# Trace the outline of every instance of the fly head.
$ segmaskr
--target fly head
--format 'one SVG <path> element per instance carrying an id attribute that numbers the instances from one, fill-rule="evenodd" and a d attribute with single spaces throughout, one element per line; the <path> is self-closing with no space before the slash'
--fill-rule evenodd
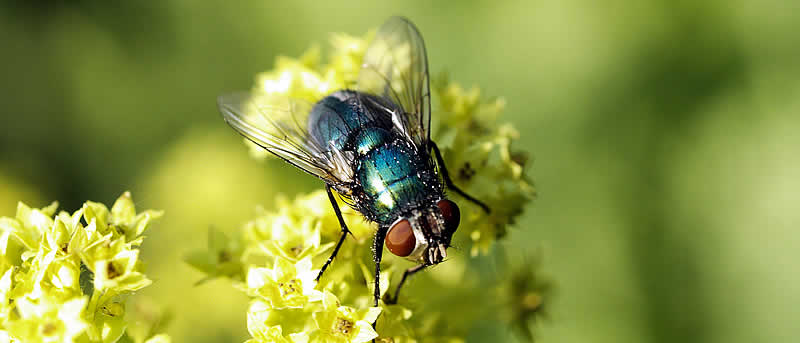
<path id="1" fill-rule="evenodd" d="M 386 235 L 385 242 L 389 251 L 396 255 L 424 265 L 433 265 L 442 262 L 447 256 L 446 250 L 450 245 L 452 237 L 460 222 L 460 212 L 458 206 L 453 202 L 447 199 L 440 199 L 432 206 L 421 209 L 414 209 L 409 215 L 398 218 L 390 227 Z"/>

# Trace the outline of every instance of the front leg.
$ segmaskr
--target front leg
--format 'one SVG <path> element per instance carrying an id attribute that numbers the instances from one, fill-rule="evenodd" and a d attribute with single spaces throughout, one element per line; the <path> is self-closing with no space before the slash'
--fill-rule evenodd
<path id="1" fill-rule="evenodd" d="M 416 273 L 429 266 L 425 264 L 421 264 L 410 268 L 405 271 L 394 293 L 394 297 L 387 296 L 384 303 L 391 304 L 396 304 L 399 296 L 400 291 L 405 282 L 407 278 Z"/>
<path id="2" fill-rule="evenodd" d="M 490 208 L 486 204 L 479 200 L 471 196 L 463 191 L 454 184 L 451 179 L 447 170 L 444 160 L 438 147 L 434 141 L 430 141 L 430 145 L 435 154 L 437 160 L 437 164 L 439 167 L 444 180 L 447 187 L 463 197 L 469 201 L 472 202 L 482 208 L 487 214 L 491 213 Z"/>
<path id="3" fill-rule="evenodd" d="M 380 227 L 375 235 L 373 244 L 373 248 L 375 267 L 374 290 L 373 295 L 374 299 L 373 304 L 374 308 L 379 306 L 380 292 L 380 263 L 382 259 L 382 253 L 386 229 Z M 373 329 L 376 329 L 377 319 L 372 323 Z M 377 342 L 373 338 L 372 343 Z"/>
<path id="4" fill-rule="evenodd" d="M 379 228 L 374 238 L 373 247 L 374 258 L 375 266 L 374 293 L 374 306 L 377 308 L 380 297 L 380 263 L 382 259 L 382 254 L 386 229 L 384 228 Z"/>
<path id="5" fill-rule="evenodd" d="M 319 281 L 324 272 L 332 262 L 336 256 L 342 245 L 348 233 L 351 233 L 347 227 L 342 215 L 339 207 L 331 190 L 331 186 L 326 184 L 326 191 L 332 206 L 337 217 L 340 225 L 341 231 L 341 235 L 332 253 L 320 270 L 315 280 L 315 281 Z"/>

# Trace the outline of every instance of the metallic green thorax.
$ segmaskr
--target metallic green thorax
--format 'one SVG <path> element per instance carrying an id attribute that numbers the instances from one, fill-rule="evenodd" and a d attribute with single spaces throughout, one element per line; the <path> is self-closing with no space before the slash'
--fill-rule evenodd
<path id="1" fill-rule="evenodd" d="M 427 205 L 441 198 L 443 190 L 428 152 L 418 150 L 392 125 L 390 114 L 380 113 L 381 108 L 371 108 L 358 98 L 368 96 L 351 91 L 339 91 L 320 101 L 312 111 L 309 132 L 320 144 L 331 145 L 345 152 L 352 152 L 355 156 L 353 168 L 354 174 L 352 189 L 352 197 L 357 209 L 369 219 L 387 225 L 416 208 Z"/>

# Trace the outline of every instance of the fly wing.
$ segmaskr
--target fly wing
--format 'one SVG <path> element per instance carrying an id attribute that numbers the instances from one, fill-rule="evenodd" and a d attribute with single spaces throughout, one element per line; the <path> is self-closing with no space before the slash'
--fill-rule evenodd
<path id="1" fill-rule="evenodd" d="M 333 146 L 322 146 L 310 137 L 307 130 L 307 121 L 312 105 L 302 100 L 289 98 L 282 95 L 254 92 L 239 92 L 218 97 L 218 107 L 225 121 L 244 137 L 285 161 L 306 172 L 322 179 L 327 183 L 337 185 L 348 183 L 352 180 L 351 160 Z"/>
<path id="2" fill-rule="evenodd" d="M 399 106 L 401 113 L 392 113 L 392 120 L 398 129 L 419 147 L 426 148 L 430 138 L 430 97 L 429 74 L 426 51 L 423 39 L 418 30 L 408 19 L 401 17 L 392 17 L 380 27 L 373 41 L 366 50 L 358 80 L 358 91 L 380 96 Z"/>

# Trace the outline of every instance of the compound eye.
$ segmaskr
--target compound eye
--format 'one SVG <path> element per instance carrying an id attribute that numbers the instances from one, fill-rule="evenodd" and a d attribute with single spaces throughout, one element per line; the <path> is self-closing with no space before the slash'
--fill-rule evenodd
<path id="1" fill-rule="evenodd" d="M 460 211 L 458 207 L 455 203 L 451 201 L 446 199 L 442 199 L 436 204 L 439 208 L 445 223 L 445 230 L 450 233 L 455 232 L 460 222 Z"/>
<path id="2" fill-rule="evenodd" d="M 390 252 L 399 257 L 405 257 L 410 255 L 416 246 L 416 240 L 410 224 L 408 220 L 403 219 L 395 223 L 389 230 L 385 239 L 386 246 Z"/>

